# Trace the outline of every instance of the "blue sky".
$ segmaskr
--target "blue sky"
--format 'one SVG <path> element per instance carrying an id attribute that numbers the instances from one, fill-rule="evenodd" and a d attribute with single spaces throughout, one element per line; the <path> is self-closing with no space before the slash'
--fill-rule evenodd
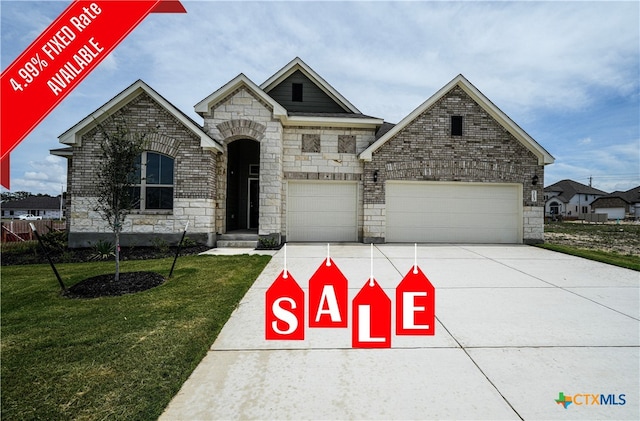
<path id="1" fill-rule="evenodd" d="M 66 181 L 66 160 L 50 155 L 48 150 L 65 146 L 58 142 L 58 136 L 136 80 L 142 79 L 197 122 L 202 122 L 192 106 L 242 72 L 259 85 L 297 55 L 364 113 L 396 123 L 461 72 L 471 82 L 557 159 L 545 169 L 545 186 L 566 178 L 587 184 L 593 176 L 593 186 L 606 191 L 625 190 L 640 184 L 640 2 L 432 2 L 339 1 L 321 2 L 264 2 L 182 1 L 188 14 L 152 14 L 139 26 L 11 153 L 11 191 L 58 194 Z M 1 0 L 0 5 L 1 66 L 3 70 L 71 3 L 66 1 L 31 2 Z"/>

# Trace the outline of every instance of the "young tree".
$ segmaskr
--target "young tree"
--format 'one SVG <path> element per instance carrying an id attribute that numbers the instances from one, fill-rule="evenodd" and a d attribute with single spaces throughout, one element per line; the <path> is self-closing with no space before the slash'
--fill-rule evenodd
<path id="1" fill-rule="evenodd" d="M 120 268 L 120 236 L 126 216 L 137 203 L 138 199 L 132 194 L 133 187 L 139 167 L 137 159 L 145 149 L 146 141 L 146 133 L 132 129 L 125 116 L 121 114 L 117 116 L 112 116 L 98 126 L 98 132 L 101 136 L 101 159 L 97 165 L 97 183 L 96 190 L 98 201 L 96 209 L 108 223 L 114 234 L 115 254 L 115 281 L 119 282 Z"/>

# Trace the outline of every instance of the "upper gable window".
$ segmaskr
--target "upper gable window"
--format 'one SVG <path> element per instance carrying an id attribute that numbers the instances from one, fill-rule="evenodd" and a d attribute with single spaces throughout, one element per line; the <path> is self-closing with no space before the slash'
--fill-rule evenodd
<path id="1" fill-rule="evenodd" d="M 454 136 L 462 136 L 463 132 L 463 117 L 461 116 L 451 116 L 451 135 Z"/>
<path id="2" fill-rule="evenodd" d="M 295 102 L 302 102 L 303 100 L 303 84 L 301 83 L 292 83 L 292 101 Z"/>

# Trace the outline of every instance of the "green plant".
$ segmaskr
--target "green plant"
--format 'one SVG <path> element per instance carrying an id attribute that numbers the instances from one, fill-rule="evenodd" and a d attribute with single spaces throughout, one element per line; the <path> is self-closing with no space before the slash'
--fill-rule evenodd
<path id="1" fill-rule="evenodd" d="M 169 245 L 167 241 L 159 237 L 154 237 L 151 242 L 154 248 L 155 247 L 160 253 L 164 254 L 168 252 L 169 250 Z"/>
<path id="2" fill-rule="evenodd" d="M 105 260 L 111 257 L 115 257 L 115 248 L 114 244 L 108 241 L 100 240 L 93 246 L 93 252 L 90 258 L 92 260 Z"/>
<path id="3" fill-rule="evenodd" d="M 49 232 L 41 236 L 43 243 L 48 247 L 59 250 L 63 250 L 67 248 L 67 235 L 66 231 L 60 231 L 50 230 Z"/>
<path id="4" fill-rule="evenodd" d="M 182 242 L 182 246 L 185 247 L 192 247 L 197 245 L 197 243 L 186 235 Z"/>
<path id="5" fill-rule="evenodd" d="M 260 237 L 258 241 L 258 248 L 263 249 L 272 249 L 276 248 L 280 245 L 279 244 L 277 239 L 273 237 Z"/>

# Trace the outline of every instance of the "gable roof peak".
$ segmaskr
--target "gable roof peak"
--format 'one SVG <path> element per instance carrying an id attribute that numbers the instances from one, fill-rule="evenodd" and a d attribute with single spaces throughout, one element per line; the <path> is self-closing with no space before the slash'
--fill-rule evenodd
<path id="1" fill-rule="evenodd" d="M 300 71 L 316 85 L 321 90 L 327 94 L 331 99 L 337 103 L 347 112 L 359 114 L 362 113 L 323 78 L 309 66 L 299 57 L 296 57 L 261 84 L 260 87 L 265 93 L 268 93 L 296 71 Z"/>
<path id="2" fill-rule="evenodd" d="M 410 124 L 423 113 L 457 86 L 464 90 L 472 99 L 499 124 L 509 131 L 520 143 L 534 154 L 538 159 L 539 165 L 543 165 L 552 164 L 555 160 L 551 154 L 539 144 L 494 104 L 467 79 L 461 74 L 459 74 L 409 114 L 394 127 L 382 136 L 359 155 L 360 159 L 367 161 L 372 160 L 372 154 L 388 141 Z"/>
<path id="3" fill-rule="evenodd" d="M 157 103 L 176 118 L 184 127 L 196 135 L 200 140 L 201 147 L 219 152 L 223 152 L 223 148 L 208 135 L 199 124 L 194 121 L 142 80 L 138 79 L 126 88 L 86 117 L 66 131 L 58 137 L 60 143 L 71 145 L 75 145 L 80 143 L 81 137 L 106 119 L 116 111 L 120 109 L 143 93 L 145 93 Z"/>

